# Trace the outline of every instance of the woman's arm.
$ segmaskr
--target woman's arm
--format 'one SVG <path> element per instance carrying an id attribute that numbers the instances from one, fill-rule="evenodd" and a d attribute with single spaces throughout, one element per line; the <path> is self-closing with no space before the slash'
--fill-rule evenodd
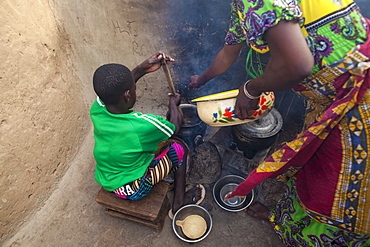
<path id="1" fill-rule="evenodd" d="M 265 72 L 258 78 L 250 83 L 249 90 L 256 95 L 268 91 L 283 91 L 291 88 L 310 75 L 312 71 L 314 63 L 314 59 L 300 28 L 298 23 L 291 21 L 282 21 L 274 27 L 270 28 L 266 33 L 266 39 L 269 45 L 271 57 L 267 65 Z"/>
<path id="2" fill-rule="evenodd" d="M 225 45 L 219 52 L 210 67 L 204 72 L 200 76 L 196 75 L 192 76 L 189 83 L 189 89 L 199 89 L 203 86 L 210 80 L 228 70 L 235 62 L 239 56 L 241 50 L 244 43 L 233 45 Z"/>
<path id="3" fill-rule="evenodd" d="M 247 86 L 247 91 L 253 96 L 259 96 L 262 92 L 273 91 L 283 91 L 291 88 L 310 75 L 312 71 L 314 63 L 314 59 L 309 48 L 298 23 L 294 21 L 280 21 L 277 25 L 267 30 L 265 37 L 269 45 L 271 57 L 263 74 L 257 78 L 250 81 Z M 235 107 L 235 113 L 240 119 L 244 119 L 250 117 L 253 111 L 257 106 L 259 100 L 252 100 L 244 95 L 244 83 L 240 88 Z"/>

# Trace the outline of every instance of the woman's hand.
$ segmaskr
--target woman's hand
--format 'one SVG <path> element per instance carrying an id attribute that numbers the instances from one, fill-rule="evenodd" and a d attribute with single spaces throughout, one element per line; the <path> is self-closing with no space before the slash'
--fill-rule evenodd
<path id="1" fill-rule="evenodd" d="M 235 62 L 239 56 L 244 42 L 239 44 L 233 45 L 225 45 L 219 52 L 209 68 L 199 76 L 200 75 L 194 75 L 190 77 L 188 89 L 192 89 L 199 90 L 203 86 L 209 81 L 219 75 L 227 71 Z"/>
<path id="2" fill-rule="evenodd" d="M 153 72 L 157 70 L 161 67 L 162 63 L 163 62 L 167 63 L 167 64 L 174 61 L 172 57 L 165 55 L 163 52 L 159 51 L 144 61 L 134 69 L 132 71 L 134 78 L 135 82 L 145 75 L 145 74 Z"/>
<path id="3" fill-rule="evenodd" d="M 207 83 L 206 81 L 202 81 L 200 80 L 200 76 L 198 75 L 195 75 L 191 76 L 191 77 L 189 81 L 189 86 L 188 88 L 189 90 L 192 89 L 198 90 Z"/>
<path id="4" fill-rule="evenodd" d="M 237 117 L 242 120 L 246 119 L 250 119 L 254 118 L 252 114 L 258 107 L 259 98 L 257 99 L 251 99 L 246 96 L 244 92 L 244 86 L 245 84 L 241 85 L 243 86 L 240 86 L 234 109 L 235 109 L 234 112 Z"/>

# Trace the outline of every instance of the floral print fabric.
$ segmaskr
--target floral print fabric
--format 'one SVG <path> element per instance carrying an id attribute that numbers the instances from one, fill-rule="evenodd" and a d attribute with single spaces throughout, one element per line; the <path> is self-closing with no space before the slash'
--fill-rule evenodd
<path id="1" fill-rule="evenodd" d="M 290 16 L 282 13 L 299 13 L 293 10 L 293 6 L 298 6 L 302 11 L 302 16 L 291 17 L 303 22 L 302 31 L 315 59 L 315 66 L 311 75 L 293 89 L 307 99 L 312 111 L 306 118 L 306 130 L 275 152 L 254 170 L 243 183 L 238 186 L 231 196 L 248 194 L 255 186 L 267 178 L 272 178 L 290 172 L 297 180 L 296 185 L 299 203 L 308 216 L 325 225 L 330 225 L 338 229 L 359 234 L 370 234 L 370 227 L 368 220 L 370 216 L 370 157 L 368 153 L 370 130 L 370 34 L 369 21 L 362 17 L 356 4 L 349 0 L 309 0 L 295 1 L 251 0 L 235 1 L 233 7 L 239 19 L 234 19 L 231 23 L 238 23 L 240 28 L 245 31 L 244 39 L 252 45 L 257 45 L 262 48 L 267 45 L 263 38 L 263 33 L 269 28 L 283 19 L 287 20 Z M 307 11 L 316 8 L 323 8 L 327 5 L 336 5 L 338 10 L 311 20 Z M 259 17 L 269 15 L 272 19 L 260 22 L 267 25 L 258 26 L 258 31 L 252 29 L 256 26 L 249 25 L 248 16 L 252 16 L 256 12 Z M 241 37 L 231 30 L 228 34 L 230 45 Z M 285 10 L 287 5 L 278 5 L 283 2 L 291 4 L 290 12 Z M 261 36 L 249 37 L 261 32 Z"/>
<path id="2" fill-rule="evenodd" d="M 341 60 L 310 77 L 294 88 L 299 93 L 310 100 L 313 107 L 314 121 L 299 135 L 293 140 L 288 142 L 275 152 L 249 174 L 248 178 L 235 189 L 230 196 L 241 196 L 246 195 L 257 185 L 267 178 L 288 175 L 297 178 L 296 186 L 298 195 L 306 214 L 317 221 L 337 228 L 362 234 L 369 234 L 370 200 L 370 172 L 368 166 L 370 162 L 370 156 L 368 155 L 370 130 L 369 122 L 370 116 L 370 93 L 368 89 L 370 85 L 370 40 L 366 43 L 353 49 Z"/>
<path id="3" fill-rule="evenodd" d="M 267 29 L 276 25 L 281 20 L 290 20 L 297 19 L 303 24 L 303 18 L 301 18 L 302 13 L 298 5 L 298 1 L 288 1 L 284 0 L 274 1 L 270 0 L 266 1 L 260 0 L 232 0 L 232 6 L 231 17 L 229 30 L 224 41 L 228 45 L 233 45 L 247 40 L 249 44 L 255 45 L 257 47 L 261 50 L 267 46 L 266 42 L 263 39 L 263 35 Z"/>
<path id="4" fill-rule="evenodd" d="M 306 247 L 313 246 L 330 246 L 334 247 L 347 246 L 355 246 L 359 247 L 366 246 L 370 246 L 370 235 L 353 233 L 324 224 L 317 222 L 310 217 L 303 211 L 298 202 L 295 185 L 295 180 L 288 182 L 285 192 L 274 210 L 270 214 L 269 219 L 275 231 L 283 241 L 286 246 Z"/>
<path id="5" fill-rule="evenodd" d="M 364 43 L 367 39 L 366 34 L 367 25 L 358 8 L 354 2 L 343 8 L 308 24 L 305 15 L 316 8 L 332 2 L 332 0 L 309 0 L 314 2 L 308 5 L 307 9 L 302 10 L 302 3 L 307 0 L 298 1 L 290 0 L 232 0 L 232 6 L 230 24 L 225 40 L 225 45 L 233 45 L 247 41 L 250 46 L 257 51 L 263 53 L 268 51 L 268 45 L 264 37 L 265 32 L 270 28 L 276 25 L 282 20 L 290 21 L 295 20 L 300 24 L 308 45 L 315 59 L 315 66 L 312 72 L 314 74 L 325 66 L 334 62 L 340 59 L 350 50 L 356 45 Z"/>

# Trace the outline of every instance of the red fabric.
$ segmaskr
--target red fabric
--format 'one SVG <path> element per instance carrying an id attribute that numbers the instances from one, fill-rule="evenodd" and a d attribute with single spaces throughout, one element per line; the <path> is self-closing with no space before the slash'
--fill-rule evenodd
<path id="1" fill-rule="evenodd" d="M 336 127 L 329 135 L 302 169 L 297 172 L 296 177 L 296 185 L 298 196 L 305 206 L 323 214 L 328 216 L 330 215 L 335 193 L 340 170 L 341 170 L 342 154 L 340 140 L 340 130 Z"/>
<path id="2" fill-rule="evenodd" d="M 256 186 L 266 179 L 276 177 L 286 172 L 289 167 L 294 167 L 300 169 L 305 165 L 309 163 L 310 171 L 308 175 L 302 175 L 308 170 L 305 168 L 300 171 L 300 177 L 306 181 L 299 182 L 299 188 L 304 190 L 300 194 L 305 202 L 317 209 L 326 214 L 328 213 L 333 197 L 333 192 L 335 189 L 337 181 L 335 177 L 341 163 L 340 156 L 341 145 L 337 145 L 340 140 L 338 129 L 332 130 L 341 118 L 341 114 L 334 110 L 341 106 L 347 104 L 354 98 L 358 104 L 364 95 L 367 88 L 369 88 L 370 78 L 369 70 L 367 70 L 364 76 L 356 76 L 357 81 L 364 81 L 361 87 L 343 87 L 351 75 L 348 72 L 338 77 L 333 84 L 337 89 L 336 99 L 328 107 L 321 119 L 310 126 L 311 127 L 326 126 L 322 132 L 330 133 L 330 138 L 321 146 L 324 140 L 311 132 L 305 131 L 302 136 L 295 139 L 298 139 L 303 137 L 307 139 L 298 152 L 290 148 L 289 145 L 285 145 L 279 150 L 285 152 L 279 163 L 287 162 L 282 167 L 272 172 L 257 172 L 257 168 L 226 198 L 231 198 L 235 196 L 246 196 Z M 370 30 L 368 30 L 369 37 L 366 43 L 361 45 L 359 51 L 368 56 L 370 55 Z M 275 162 L 273 156 L 269 156 L 264 163 L 271 163 Z M 304 90 L 303 86 L 296 86 L 295 91 Z M 320 165 L 326 166 L 329 161 L 329 168 L 322 168 Z M 322 179 L 330 180 L 326 183 L 321 183 Z M 330 203 L 319 204 L 327 199 Z M 315 176 L 316 172 L 325 173 Z M 313 183 L 307 183 L 310 179 Z M 318 193 L 312 193 L 312 191 L 318 191 Z M 348 109 L 343 109 L 343 111 L 348 111 Z M 370 26 L 370 20 L 367 21 Z M 329 171 L 334 172 L 331 175 Z M 315 202 L 318 198 L 321 200 Z M 335 144 L 336 148 L 332 149 Z M 336 154 L 336 159 L 333 158 Z"/>

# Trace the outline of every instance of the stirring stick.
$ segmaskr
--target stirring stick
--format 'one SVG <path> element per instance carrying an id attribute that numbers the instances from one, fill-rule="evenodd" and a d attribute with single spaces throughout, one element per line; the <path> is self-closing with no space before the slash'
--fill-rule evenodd
<path id="1" fill-rule="evenodd" d="M 168 67 L 165 61 L 165 59 L 161 59 L 163 60 L 161 61 L 163 69 L 167 79 L 168 84 L 170 88 L 172 94 L 175 95 L 176 95 L 176 91 L 170 74 Z"/>
<path id="2" fill-rule="evenodd" d="M 169 70 L 164 58 L 161 61 L 162 66 L 167 79 L 168 84 L 170 88 L 171 92 L 174 96 L 176 95 L 176 91 L 174 86 L 173 81 L 170 74 Z M 179 105 L 178 108 L 178 109 L 181 115 L 184 116 L 181 108 L 180 107 Z"/>

